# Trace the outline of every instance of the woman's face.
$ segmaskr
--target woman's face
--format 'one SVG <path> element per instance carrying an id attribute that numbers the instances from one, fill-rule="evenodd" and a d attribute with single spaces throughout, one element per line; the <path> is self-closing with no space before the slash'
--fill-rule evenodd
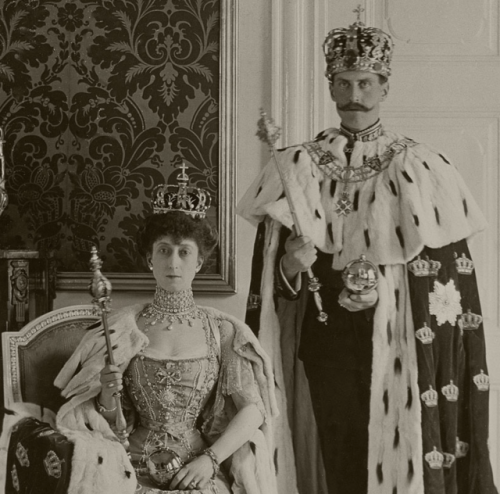
<path id="1" fill-rule="evenodd" d="M 153 274 L 157 282 L 158 286 L 168 291 L 177 291 L 191 289 L 193 279 L 203 263 L 203 259 L 199 254 L 199 249 L 197 243 L 191 239 L 181 239 L 178 244 L 171 236 L 167 235 L 156 240 L 153 245 L 151 254 L 148 257 L 148 264 L 152 267 Z"/>

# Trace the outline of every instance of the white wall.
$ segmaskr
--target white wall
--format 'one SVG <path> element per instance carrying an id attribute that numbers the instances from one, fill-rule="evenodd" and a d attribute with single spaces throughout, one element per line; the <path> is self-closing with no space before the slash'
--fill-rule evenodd
<path id="1" fill-rule="evenodd" d="M 236 168 L 237 193 L 235 200 L 239 200 L 267 158 L 267 150 L 255 135 L 260 107 L 271 108 L 271 7 L 270 0 L 231 0 L 237 9 L 237 33 L 238 41 L 237 54 L 237 125 L 236 142 L 237 162 L 233 164 Z M 241 218 L 236 218 L 236 267 L 237 293 L 232 295 L 195 295 L 198 304 L 212 306 L 241 318 L 244 317 L 255 229 Z M 150 301 L 152 294 L 148 292 L 112 291 L 112 308 L 116 309 L 135 303 Z M 86 291 L 58 291 L 54 304 L 54 309 L 82 303 L 90 303 L 91 297 Z"/>

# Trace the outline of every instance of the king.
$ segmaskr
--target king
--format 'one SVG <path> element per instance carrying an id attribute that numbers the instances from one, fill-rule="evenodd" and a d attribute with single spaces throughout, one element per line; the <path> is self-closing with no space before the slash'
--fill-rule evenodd
<path id="1" fill-rule="evenodd" d="M 446 492 L 444 485 L 458 485 L 458 492 L 495 493 L 487 443 L 488 408 L 483 391 L 457 394 L 453 383 L 464 383 L 464 389 L 476 389 L 474 377 L 487 369 L 483 332 L 461 331 L 457 318 L 445 317 L 437 321 L 434 312 L 448 316 L 450 296 L 477 316 L 480 312 L 478 289 L 474 276 L 464 276 L 464 262 L 455 263 L 455 252 L 470 260 L 468 239 L 485 227 L 484 217 L 454 164 L 443 154 L 385 127 L 379 118 L 380 109 L 389 95 L 389 80 L 392 70 L 393 41 L 389 33 L 362 23 L 362 8 L 357 8 L 357 19 L 350 26 L 331 29 L 323 43 L 328 89 L 341 121 L 339 128 L 328 128 L 276 153 L 287 183 L 286 195 L 274 162 L 264 167 L 239 204 L 238 213 L 257 227 L 251 297 L 260 296 L 261 304 L 251 304 L 246 320 L 256 321 L 254 330 L 279 362 L 284 355 L 282 373 L 290 387 L 286 402 L 294 415 L 296 464 L 301 466 L 298 486 L 305 492 L 320 492 L 310 485 L 320 484 L 316 459 L 306 452 L 315 451 L 314 441 L 319 439 L 329 494 Z M 376 267 L 380 278 L 377 287 L 365 294 L 345 290 L 341 275 L 349 261 L 366 256 Z M 456 436 L 477 448 L 468 465 L 475 477 L 460 474 L 461 463 L 452 464 L 444 483 L 442 462 L 434 461 L 441 451 L 455 452 Z M 312 294 L 304 289 L 310 269 L 317 275 L 327 322 L 319 323 Z M 438 402 L 447 405 L 446 414 L 434 413 L 435 392 L 445 389 Z M 434 309 L 430 312 L 429 297 L 437 281 L 443 290 L 433 295 Z M 294 217 L 302 224 L 301 236 L 293 232 Z M 470 424 L 466 430 L 458 430 L 460 423 Z M 312 434 L 314 418 L 318 435 Z M 303 406 L 309 396 L 312 406 Z M 449 294 L 450 285 L 458 291 Z M 293 362 L 293 354 L 302 362 Z"/>

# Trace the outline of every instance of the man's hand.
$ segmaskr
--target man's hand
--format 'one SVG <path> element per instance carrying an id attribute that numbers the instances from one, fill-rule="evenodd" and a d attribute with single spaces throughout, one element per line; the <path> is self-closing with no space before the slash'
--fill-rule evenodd
<path id="1" fill-rule="evenodd" d="M 286 254 L 282 257 L 282 264 L 283 274 L 290 283 L 298 273 L 307 271 L 314 263 L 317 258 L 316 249 L 312 241 L 309 237 L 303 236 L 299 237 L 292 233 L 286 240 L 285 245 Z"/>
<path id="2" fill-rule="evenodd" d="M 378 301 L 378 294 L 377 290 L 373 290 L 366 294 L 361 295 L 357 294 L 354 294 L 345 289 L 340 293 L 338 301 L 339 305 L 352 312 L 355 312 L 368 309 L 372 307 L 375 307 Z"/>

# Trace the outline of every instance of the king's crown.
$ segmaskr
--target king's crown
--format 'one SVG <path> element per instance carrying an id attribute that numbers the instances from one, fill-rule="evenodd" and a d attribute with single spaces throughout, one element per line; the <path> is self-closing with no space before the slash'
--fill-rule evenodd
<path id="1" fill-rule="evenodd" d="M 461 257 L 458 257 L 457 253 L 454 253 L 455 258 L 455 262 L 457 270 L 458 273 L 464 275 L 471 275 L 473 271 L 474 267 L 474 265 L 473 261 L 467 258 L 463 252 Z"/>
<path id="2" fill-rule="evenodd" d="M 154 214 L 163 214 L 177 211 L 182 212 L 196 218 L 204 218 L 211 203 L 211 197 L 208 191 L 197 187 L 188 186 L 189 178 L 186 172 L 187 167 L 183 162 L 180 168 L 181 172 L 177 177 L 178 185 L 163 184 L 156 187 L 153 191 L 152 205 Z"/>
<path id="3" fill-rule="evenodd" d="M 391 74 L 390 66 L 393 50 L 392 37 L 376 27 L 367 27 L 360 20 L 360 15 L 363 9 L 359 6 L 355 11 L 358 16 L 358 20 L 347 28 L 335 28 L 329 32 L 324 42 L 323 47 L 327 65 L 325 74 L 331 83 L 335 74 L 347 71 L 367 71 L 387 77 Z"/>

